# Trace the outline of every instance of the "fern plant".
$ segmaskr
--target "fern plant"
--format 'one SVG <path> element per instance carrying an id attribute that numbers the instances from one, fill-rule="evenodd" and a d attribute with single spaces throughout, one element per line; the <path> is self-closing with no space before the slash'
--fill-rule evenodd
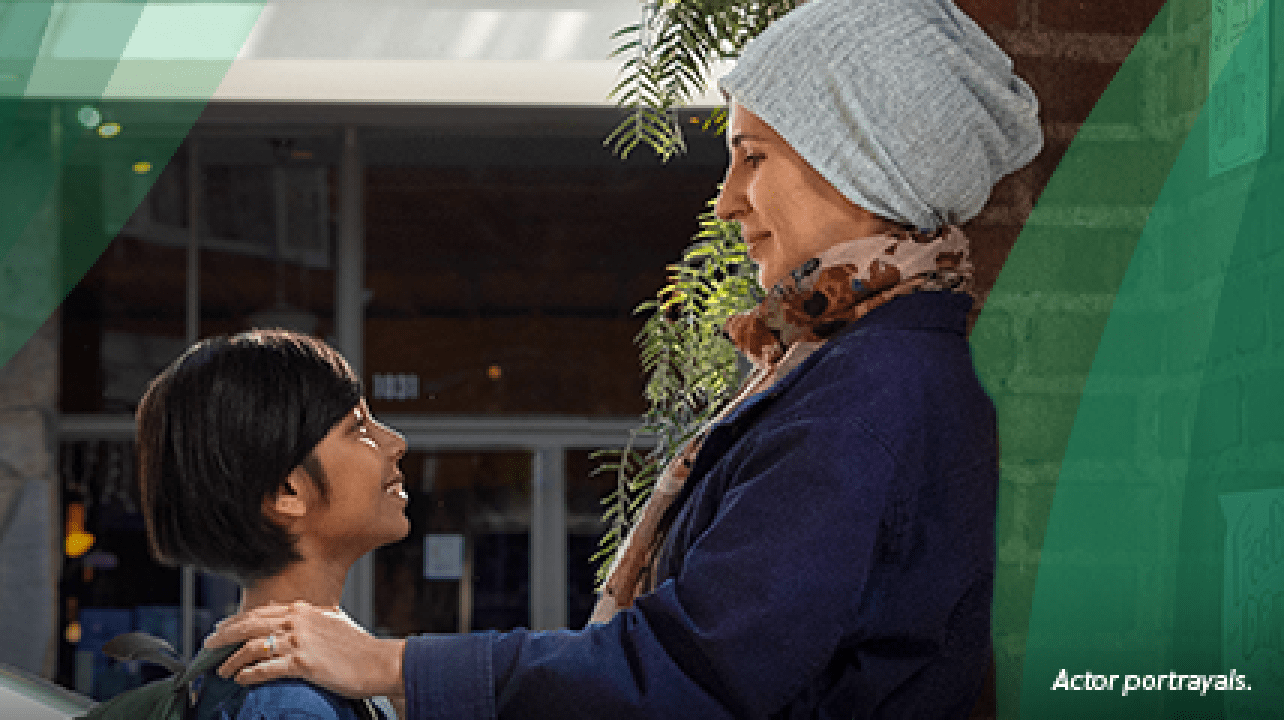
<path id="1" fill-rule="evenodd" d="M 622 41 L 611 56 L 628 56 L 622 68 L 624 76 L 609 95 L 630 112 L 604 141 L 622 159 L 641 144 L 649 146 L 664 162 L 686 150 L 682 129 L 675 112 L 703 93 L 707 87 L 712 65 L 715 61 L 735 58 L 748 41 L 760 33 L 770 22 L 807 0 L 644 0 L 642 21 L 615 31 L 611 38 Z M 707 130 L 712 122 L 719 132 L 725 129 L 725 112 L 716 112 L 704 126 Z"/>
<path id="2" fill-rule="evenodd" d="M 711 211 L 699 216 L 700 229 L 680 262 L 670 266 L 670 280 L 653 299 L 638 306 L 637 312 L 651 314 L 636 338 L 647 380 L 645 393 L 649 408 L 626 447 L 594 453 L 602 462 L 594 473 L 615 473 L 617 487 L 604 500 L 606 529 L 594 558 L 599 584 L 605 580 L 611 561 L 669 459 L 708 422 L 737 389 L 747 369 L 721 328 L 731 314 L 751 308 L 761 296 L 737 223 L 721 221 Z M 714 61 L 736 58 L 747 42 L 765 29 L 769 23 L 808 0 L 643 0 L 643 20 L 616 31 L 611 38 L 622 41 L 612 56 L 624 56 L 623 77 L 610 94 L 629 113 L 604 141 L 621 159 L 643 144 L 665 161 L 685 151 L 684 130 L 675 113 L 705 91 Z M 725 132 L 727 112 L 723 107 L 709 116 L 702 129 Z M 639 449 L 634 442 L 643 435 L 656 440 L 649 450 Z"/>
<path id="3" fill-rule="evenodd" d="M 650 314 L 636 338 L 644 372 L 649 375 L 644 390 L 649 407 L 625 448 L 598 451 L 594 456 L 603 460 L 594 473 L 613 472 L 616 477 L 616 488 L 602 501 L 606 508 L 603 519 L 609 525 L 592 560 L 598 564 L 597 579 L 601 584 L 620 541 L 624 538 L 669 458 L 709 421 L 740 384 L 747 369 L 721 327 L 732 314 L 752 308 L 761 293 L 737 223 L 719 220 L 711 211 L 699 216 L 700 228 L 680 262 L 669 266 L 669 281 L 653 298 L 639 305 L 635 312 Z M 655 439 L 655 444 L 645 451 L 634 443 L 641 436 Z"/>

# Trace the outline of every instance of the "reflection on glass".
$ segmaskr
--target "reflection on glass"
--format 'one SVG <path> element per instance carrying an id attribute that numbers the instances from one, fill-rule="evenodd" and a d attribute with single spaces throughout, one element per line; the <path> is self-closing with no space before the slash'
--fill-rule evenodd
<path id="1" fill-rule="evenodd" d="M 179 569 L 160 565 L 151 558 L 139 505 L 133 441 L 127 440 L 70 440 L 61 442 L 59 459 L 63 516 L 73 520 L 65 530 L 67 540 L 76 539 L 80 553 L 64 555 L 60 586 L 60 642 L 56 682 L 101 700 L 166 673 L 154 667 L 120 664 L 101 653 L 102 645 L 117 634 L 139 630 L 165 639 L 176 648 L 180 646 Z M 198 576 L 195 614 L 197 638 L 210 632 L 215 621 L 233 612 L 240 596 L 235 582 L 221 577 L 203 574 Z"/>
<path id="2" fill-rule="evenodd" d="M 337 138 L 329 134 L 292 137 L 213 138 L 200 141 L 202 214 L 200 267 L 201 275 L 202 335 L 236 332 L 253 327 L 281 327 L 327 338 L 333 331 L 334 271 L 332 254 L 335 232 Z"/>
<path id="3" fill-rule="evenodd" d="M 271 325 L 326 336 L 332 332 L 334 297 L 333 245 L 335 234 L 337 139 L 333 133 L 315 133 L 294 139 L 256 136 L 196 139 L 198 171 L 195 192 L 198 211 L 200 337 Z M 123 221 L 120 232 L 62 305 L 61 409 L 66 412 L 132 412 L 147 382 L 186 347 L 187 250 L 190 233 L 189 208 L 192 196 L 189 148 L 185 143 L 163 169 L 127 220 L 115 217 L 130 189 L 107 181 L 101 168 L 70 167 L 67 182 L 101 200 L 86 205 L 97 222 L 107 225 Z"/>
<path id="4" fill-rule="evenodd" d="M 602 416 L 638 415 L 646 408 L 634 339 L 644 319 L 632 311 L 664 284 L 664 268 L 680 255 L 696 228 L 694 218 L 716 185 L 726 153 L 715 137 L 692 137 L 691 153 L 669 166 L 621 162 L 601 149 L 601 135 L 591 123 L 524 136 L 507 110 L 504 130 L 484 133 L 468 126 L 436 134 L 417 128 L 377 127 L 361 131 L 361 146 L 367 167 L 363 189 L 366 288 L 365 367 L 370 374 L 415 376 L 419 392 L 371 399 L 375 413 L 492 414 L 527 413 Z"/>

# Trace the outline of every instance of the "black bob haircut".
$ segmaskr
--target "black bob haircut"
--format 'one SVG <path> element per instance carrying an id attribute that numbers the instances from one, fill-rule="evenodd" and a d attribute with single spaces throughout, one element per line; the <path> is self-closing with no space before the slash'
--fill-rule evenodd
<path id="1" fill-rule="evenodd" d="M 237 335 L 210 338 L 193 345 L 150 383 L 138 407 L 136 429 L 142 509 L 152 552 L 162 563 L 191 565 L 231 577 L 244 584 L 273 576 L 300 558 L 290 533 L 264 516 L 263 501 L 280 489 L 293 468 L 313 462 L 312 450 L 362 399 L 362 384 L 343 358 L 321 340 L 283 330 L 257 330 Z M 324 478 L 311 467 L 306 468 L 323 498 L 328 494 Z"/>

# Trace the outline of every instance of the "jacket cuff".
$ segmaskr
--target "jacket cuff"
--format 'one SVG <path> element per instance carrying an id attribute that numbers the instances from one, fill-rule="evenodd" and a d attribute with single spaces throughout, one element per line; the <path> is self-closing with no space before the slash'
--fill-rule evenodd
<path id="1" fill-rule="evenodd" d="M 403 670 L 409 720 L 496 720 L 495 683 L 491 652 L 495 633 L 452 635 L 425 635 L 407 638 L 403 660 Z"/>

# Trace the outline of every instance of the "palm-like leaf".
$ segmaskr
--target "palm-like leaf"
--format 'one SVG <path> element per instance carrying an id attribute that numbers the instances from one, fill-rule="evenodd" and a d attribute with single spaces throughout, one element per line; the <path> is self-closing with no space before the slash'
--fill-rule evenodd
<path id="1" fill-rule="evenodd" d="M 630 444 L 622 449 L 599 452 L 595 457 L 611 458 L 598 467 L 598 472 L 616 472 L 617 487 L 604 501 L 603 520 L 610 524 L 592 561 L 598 563 L 598 581 L 602 581 L 621 540 L 625 537 L 668 459 L 698 432 L 738 387 L 743 373 L 734 348 L 722 333 L 722 326 L 733 313 L 753 307 L 758 285 L 751 275 L 752 267 L 736 223 L 721 221 L 710 212 L 700 216 L 700 229 L 679 263 L 669 266 L 670 282 L 658 291 L 656 297 L 639 305 L 637 311 L 651 313 L 636 338 L 643 370 L 648 376 L 644 394 L 650 406 L 634 436 L 653 436 L 657 444 L 644 454 Z"/>
<path id="2" fill-rule="evenodd" d="M 680 262 L 670 267 L 670 281 L 635 311 L 650 315 L 635 340 L 647 381 L 644 392 L 649 408 L 626 448 L 602 451 L 594 457 L 609 458 L 596 471 L 616 474 L 616 488 L 604 500 L 603 522 L 610 523 L 591 562 L 598 563 L 597 580 L 603 581 L 612 559 L 668 459 L 697 433 L 736 390 L 745 369 L 721 328 L 729 316 L 752 306 L 761 293 L 736 223 L 722 222 L 709 212 L 700 217 L 700 229 Z M 612 55 L 627 57 L 622 66 L 622 77 L 609 96 L 630 113 L 604 140 L 621 159 L 643 144 L 666 161 L 687 148 L 676 112 L 706 90 L 713 62 L 737 57 L 745 45 L 775 19 L 808 0 L 643 0 L 643 21 L 617 30 L 611 39 L 621 41 Z M 720 107 L 705 120 L 701 129 L 726 132 L 727 111 Z M 639 436 L 653 436 L 656 445 L 645 453 L 633 446 Z"/>
<path id="3" fill-rule="evenodd" d="M 640 144 L 648 145 L 664 162 L 685 151 L 682 125 L 676 121 L 676 111 L 706 91 L 712 64 L 716 61 L 736 57 L 750 39 L 758 34 L 772 21 L 807 0 L 643 0 L 643 21 L 618 29 L 610 38 L 622 41 L 611 56 L 631 56 L 622 66 L 623 77 L 609 95 L 630 113 L 603 142 L 623 159 Z M 725 128 L 725 113 L 702 126 L 706 131 L 712 127 L 721 133 Z"/>

